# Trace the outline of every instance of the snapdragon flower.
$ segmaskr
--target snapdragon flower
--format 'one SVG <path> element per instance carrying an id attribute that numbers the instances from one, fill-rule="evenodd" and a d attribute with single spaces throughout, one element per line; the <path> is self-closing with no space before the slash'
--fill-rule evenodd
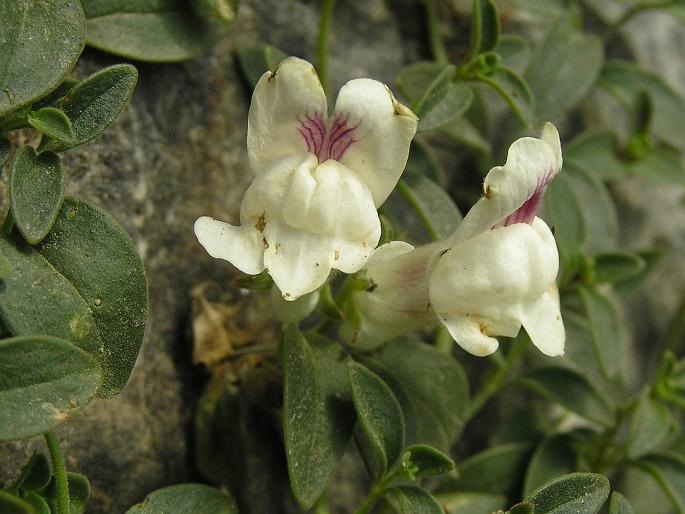
<path id="1" fill-rule="evenodd" d="M 378 243 L 381 231 L 377 210 L 395 186 L 406 164 L 410 142 L 416 131 L 418 119 L 408 108 L 398 102 L 386 86 L 371 79 L 354 79 L 342 87 L 332 114 L 328 117 L 327 100 L 313 65 L 291 56 L 283 61 L 276 71 L 264 73 L 255 88 L 248 118 L 247 148 L 254 179 L 244 197 L 240 212 L 240 226 L 235 226 L 207 217 L 200 217 L 195 224 L 195 232 L 200 242 L 213 257 L 228 260 L 244 273 L 257 274 L 266 268 L 286 300 L 294 300 L 320 287 L 326 280 L 332 268 L 351 274 L 359 270 Z"/>
<path id="2" fill-rule="evenodd" d="M 565 333 L 560 313 L 558 292 L 555 281 L 559 265 L 558 251 L 551 230 L 536 214 L 547 186 L 562 167 L 561 149 L 557 129 L 549 123 L 544 126 L 540 139 L 527 137 L 515 141 L 510 147 L 505 165 L 491 169 L 484 182 L 484 194 L 468 213 L 452 235 L 445 240 L 414 249 L 409 244 L 393 242 L 378 248 L 370 258 L 363 275 L 373 285 L 368 290 L 357 294 L 354 300 L 363 322 L 352 338 L 361 348 L 372 348 L 392 337 L 430 325 L 439 319 L 459 345 L 472 354 L 484 356 L 494 352 L 498 346 L 497 335 L 514 337 L 523 325 L 534 344 L 544 353 L 551 356 L 563 354 Z"/>

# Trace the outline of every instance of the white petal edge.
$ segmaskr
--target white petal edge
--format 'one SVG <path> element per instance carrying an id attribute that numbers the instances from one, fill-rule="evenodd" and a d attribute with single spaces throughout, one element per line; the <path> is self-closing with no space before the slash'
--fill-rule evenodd
<path id="1" fill-rule="evenodd" d="M 486 356 L 495 352 L 500 345 L 496 338 L 487 336 L 481 332 L 479 324 L 471 320 L 465 315 L 458 315 L 448 319 L 438 316 L 455 341 L 466 351 L 476 356 Z"/>
<path id="2" fill-rule="evenodd" d="M 251 226 L 247 229 L 234 226 L 207 216 L 202 216 L 194 223 L 194 230 L 197 238 L 200 243 L 212 257 L 226 260 L 245 273 L 250 274 L 257 274 L 264 270 L 264 263 L 263 259 L 264 247 L 256 231 Z"/>
<path id="3" fill-rule="evenodd" d="M 521 306 L 520 319 L 534 345 L 544 354 L 551 357 L 564 355 L 565 337 L 565 330 L 560 312 L 558 288 L 553 283 L 549 290 L 537 299 Z"/>

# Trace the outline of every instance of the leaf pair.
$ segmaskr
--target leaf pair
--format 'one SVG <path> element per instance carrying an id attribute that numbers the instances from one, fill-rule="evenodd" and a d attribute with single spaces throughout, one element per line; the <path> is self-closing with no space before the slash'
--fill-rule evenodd
<path id="1" fill-rule="evenodd" d="M 102 397 L 113 397 L 124 387 L 135 363 L 143 336 L 147 310 L 147 284 L 144 269 L 133 243 L 120 225 L 104 212 L 89 203 L 66 197 L 52 229 L 38 246 L 31 247 L 15 236 L 0 235 L 0 254 L 11 264 L 12 272 L 0 282 L 0 318 L 7 329 L 18 338 L 8 340 L 0 351 L 0 359 L 9 364 L 2 378 L 3 412 L 7 417 L 0 436 L 0 440 L 23 439 L 53 427 L 84 406 L 94 393 Z M 12 419 L 25 411 L 31 422 L 13 423 Z M 25 370 L 19 373 L 11 362 L 22 362 Z M 63 367 L 56 366 L 56 362 L 65 362 Z"/>

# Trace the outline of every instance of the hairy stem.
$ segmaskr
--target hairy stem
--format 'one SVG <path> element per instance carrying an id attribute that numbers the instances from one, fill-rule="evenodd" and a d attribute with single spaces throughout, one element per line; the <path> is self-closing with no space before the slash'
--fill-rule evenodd
<path id="1" fill-rule="evenodd" d="M 55 514 L 69 514 L 69 509 L 70 503 L 69 498 L 67 472 L 65 462 L 62 454 L 59 448 L 57 438 L 54 431 L 47 431 L 44 436 L 50 456 L 55 480 Z"/>
<path id="2" fill-rule="evenodd" d="M 426 16 L 426 26 L 428 33 L 429 41 L 434 60 L 440 64 L 448 64 L 449 61 L 440 32 L 439 23 L 439 11 L 435 0 L 423 0 Z"/>

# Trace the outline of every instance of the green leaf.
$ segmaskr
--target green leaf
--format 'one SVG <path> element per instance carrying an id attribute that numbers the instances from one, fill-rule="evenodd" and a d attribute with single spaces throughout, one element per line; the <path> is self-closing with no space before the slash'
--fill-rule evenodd
<path id="1" fill-rule="evenodd" d="M 478 75 L 472 78 L 485 83 L 494 89 L 503 97 L 519 120 L 525 126 L 529 126 L 533 123 L 535 98 L 533 93 L 527 83 L 519 74 L 512 70 L 504 67 L 499 67 L 491 73 L 484 75 Z"/>
<path id="2" fill-rule="evenodd" d="M 632 252 L 607 252 L 595 255 L 592 259 L 594 276 L 594 283 L 612 283 L 632 279 L 642 272 L 646 266 L 645 260 L 639 254 Z"/>
<path id="3" fill-rule="evenodd" d="M 443 240 L 452 234 L 461 220 L 462 216 L 454 202 L 444 189 L 425 176 L 411 173 L 405 173 L 398 183 L 398 187 L 409 203 L 417 213 L 423 222 L 428 232 L 433 240 Z"/>
<path id="4" fill-rule="evenodd" d="M 7 278 L 12 273 L 13 269 L 11 264 L 7 257 L 0 251 L 0 280 Z"/>
<path id="5" fill-rule="evenodd" d="M 231 281 L 231 285 L 235 287 L 255 291 L 270 291 L 274 284 L 274 282 L 266 269 L 257 275 L 242 275 L 235 278 Z"/>
<path id="6" fill-rule="evenodd" d="M 621 494 L 615 491 L 611 495 L 610 503 L 609 514 L 634 514 L 634 511 L 627 499 Z"/>
<path id="7" fill-rule="evenodd" d="M 624 177 L 628 171 L 625 163 L 619 157 L 618 143 L 615 135 L 611 132 L 603 130 L 588 130 L 575 137 L 564 148 L 564 163 L 567 167 L 570 163 L 574 167 L 605 181 L 613 181 Z"/>
<path id="8" fill-rule="evenodd" d="M 411 143 L 409 155 L 405 169 L 405 174 L 411 174 L 424 176 L 440 186 L 446 186 L 446 177 L 445 172 L 436 158 L 427 146 L 414 139 Z"/>
<path id="9" fill-rule="evenodd" d="M 553 366 L 549 366 L 533 370 L 520 378 L 519 382 L 549 399 L 562 405 L 583 417 L 604 426 L 612 426 L 614 422 L 614 411 L 610 403 L 586 377 L 578 372 L 568 368 Z"/>
<path id="10" fill-rule="evenodd" d="M 572 275 L 579 262 L 579 252 L 586 239 L 586 229 L 581 200 L 573 187 L 571 180 L 566 173 L 560 173 L 548 186 L 543 199 L 544 212 L 543 216 L 553 229 L 559 252 L 562 270 L 562 278 Z"/>
<path id="11" fill-rule="evenodd" d="M 463 491 L 449 492 L 435 493 L 436 497 L 445 508 L 449 514 L 462 514 L 489 513 L 501 510 L 507 501 L 507 496 L 487 493 Z"/>
<path id="12" fill-rule="evenodd" d="M 19 476 L 11 486 L 10 491 L 14 492 L 20 488 L 26 491 L 37 491 L 42 489 L 47 486 L 50 481 L 52 473 L 51 467 L 46 455 L 38 451 L 34 451 L 27 464 L 23 467 Z"/>
<path id="13" fill-rule="evenodd" d="M 677 427 L 677 423 L 672 416 L 670 410 L 660 401 L 645 393 L 641 397 L 631 417 L 629 429 L 626 443 L 628 456 L 635 460 L 659 448 L 674 431 Z"/>
<path id="14" fill-rule="evenodd" d="M 446 473 L 454 469 L 455 465 L 454 461 L 448 456 L 436 449 L 428 445 L 422 444 L 416 444 L 408 447 L 402 457 L 402 465 L 406 469 L 408 477 L 413 480 L 419 478 L 438 475 Z"/>
<path id="15" fill-rule="evenodd" d="M 608 378 L 614 378 L 619 372 L 621 359 L 623 352 L 623 339 L 622 324 L 618 309 L 614 301 L 594 288 L 580 287 L 579 292 L 590 327 L 590 331 L 595 350 L 603 371 Z"/>
<path id="16" fill-rule="evenodd" d="M 573 447 L 573 438 L 566 434 L 562 434 L 549 437 L 542 441 L 533 454 L 528 465 L 526 472 L 523 490 L 524 497 L 542 485 L 555 478 L 574 471 L 577 457 Z"/>
<path id="17" fill-rule="evenodd" d="M 398 89 L 402 95 L 409 103 L 413 103 L 422 98 L 430 87 L 440 75 L 444 74 L 446 70 L 452 70 L 454 66 L 442 64 L 432 61 L 426 62 L 416 62 L 400 70 L 395 77 L 395 81 Z"/>
<path id="18" fill-rule="evenodd" d="M 630 172 L 639 177 L 659 185 L 685 184 L 685 167 L 683 166 L 681 152 L 662 144 L 654 146 L 648 150 L 637 159 L 628 163 L 628 168 Z"/>
<path id="19" fill-rule="evenodd" d="M 546 121 L 555 121 L 574 107 L 583 99 L 595 82 L 602 68 L 604 58 L 602 42 L 597 36 L 572 30 L 570 17 L 562 16 L 549 26 L 545 34 L 535 49 L 526 76 L 529 85 L 536 102 L 535 107 L 535 123 Z"/>
<path id="20" fill-rule="evenodd" d="M 96 392 L 100 376 L 99 367 L 95 359 L 69 342 L 58 338 L 46 336 L 27 336 L 0 340 L 0 441 L 4 442 L 28 438 L 42 433 L 53 428 L 84 408 Z"/>
<path id="21" fill-rule="evenodd" d="M 500 65 L 504 67 L 512 70 L 519 74 L 523 74 L 528 64 L 531 54 L 531 49 L 526 39 L 522 37 L 513 35 L 505 35 L 500 38 L 496 51 L 500 58 Z"/>
<path id="22" fill-rule="evenodd" d="M 30 146 L 24 146 L 17 152 L 10 171 L 9 191 L 12 213 L 17 227 L 26 241 L 30 244 L 34 245 L 40 242 L 49 232 L 56 220 L 63 198 L 65 186 L 65 174 L 59 156 L 52 152 L 46 152 L 39 154 Z"/>
<path id="23" fill-rule="evenodd" d="M 32 505 L 24 499 L 21 498 L 4 490 L 0 490 L 0 511 L 4 514 L 36 514 Z"/>
<path id="24" fill-rule="evenodd" d="M 215 2 L 204 1 L 191 3 L 184 0 L 140 0 L 133 2 L 126 0 L 82 0 L 87 20 L 87 43 L 91 46 L 114 54 L 133 59 L 154 62 L 182 61 L 196 56 L 213 44 L 226 33 L 235 15 L 236 1 L 222 0 Z"/>
<path id="25" fill-rule="evenodd" d="M 361 364 L 351 361 L 347 365 L 348 378 L 356 413 L 361 426 L 380 464 L 379 476 L 383 476 L 389 467 L 393 466 L 400 456 L 404 447 L 405 429 L 403 415 L 399 403 L 390 389 L 382 379 Z"/>
<path id="26" fill-rule="evenodd" d="M 682 455 L 671 452 L 659 452 L 642 458 L 636 465 L 647 472 L 654 478 L 665 493 L 676 510 L 680 513 L 685 512 L 685 459 Z"/>
<path id="27" fill-rule="evenodd" d="M 35 0 L 14 0 L 10 2 L 0 2 L 0 93 L 0 117 L 47 94 L 56 87 L 72 69 L 82 51 L 85 35 L 85 20 L 80 0 L 53 0 L 50 4 Z"/>
<path id="28" fill-rule="evenodd" d="M 92 140 L 101 134 L 113 123 L 125 106 L 135 87 L 138 75 L 137 70 L 130 64 L 121 64 L 104 68 L 80 82 L 70 90 L 62 103 L 61 108 L 71 121 L 75 135 L 73 142 L 69 144 L 48 138 L 44 139 L 39 147 L 40 151 L 46 150 L 61 151 L 81 145 Z"/>
<path id="29" fill-rule="evenodd" d="M 30 492 L 25 494 L 23 498 L 32 505 L 34 514 L 53 514 L 47 501 L 41 496 L 32 492 Z M 73 514 L 70 510 L 69 514 Z"/>
<path id="30" fill-rule="evenodd" d="M 636 104 L 637 97 L 642 91 L 646 91 L 650 96 L 653 109 L 651 129 L 655 137 L 673 147 L 681 150 L 685 149 L 685 142 L 680 136 L 685 130 L 685 100 L 658 75 L 639 67 L 635 64 L 621 61 L 610 61 L 605 64 L 599 79 L 598 84 L 614 95 L 627 110 L 632 110 Z"/>
<path id="31" fill-rule="evenodd" d="M 70 514 L 82 514 L 85 510 L 87 502 L 90 496 L 90 484 L 87 478 L 83 475 L 71 472 L 67 472 L 67 476 L 69 493 L 70 505 Z"/>
<path id="32" fill-rule="evenodd" d="M 0 293 L 0 317 L 15 336 L 43 333 L 67 339 L 93 355 L 100 363 L 104 377 L 97 394 L 105 398 L 114 396 L 124 387 L 133 368 L 143 339 L 147 313 L 147 282 L 143 266 L 134 244 L 120 225 L 105 212 L 87 202 L 66 197 L 51 233 L 33 250 L 15 240 L 0 237 L 0 251 L 11 261 L 14 271 L 3 283 Z"/>
<path id="33" fill-rule="evenodd" d="M 71 122 L 64 112 L 54 107 L 45 107 L 36 111 L 32 111 L 27 114 L 27 122 L 33 127 L 45 135 L 67 145 L 72 144 L 75 134 Z"/>
<path id="34" fill-rule="evenodd" d="M 406 436 L 408 444 L 425 443 L 446 452 L 460 433 L 464 425 L 469 400 L 468 383 L 461 367 L 455 359 L 420 341 L 402 340 L 384 346 L 371 357 L 360 357 L 361 361 L 387 383 L 397 398 L 402 408 L 406 425 Z"/>
<path id="35" fill-rule="evenodd" d="M 233 498 L 212 487 L 201 484 L 194 484 L 186 483 L 162 488 L 148 495 L 143 502 L 130 508 L 125 514 L 178 514 L 199 513 L 226 514 L 238 514 L 238 508 Z"/>
<path id="36" fill-rule="evenodd" d="M 304 509 L 312 507 L 324 490 L 332 474 L 349 443 L 356 420 L 347 378 L 347 364 L 349 357 L 337 344 L 321 336 L 310 334 L 307 339 L 291 324 L 285 329 L 283 356 L 284 378 L 284 400 L 283 411 L 286 454 L 291 484 L 295 498 Z"/>
<path id="37" fill-rule="evenodd" d="M 458 491 L 465 491 L 486 493 L 509 496 L 513 495 L 519 488 L 523 479 L 524 473 L 531 454 L 531 445 L 524 443 L 515 443 L 492 447 L 468 458 L 459 465 L 459 478 L 445 480 L 435 491 L 436 495 L 440 496 Z"/>
<path id="38" fill-rule="evenodd" d="M 473 98 L 472 88 L 461 82 L 454 83 L 454 77 L 456 69 L 454 65 L 446 65 L 422 93 L 420 99 L 411 107 L 419 119 L 418 132 L 434 130 L 458 117 L 466 111 L 470 105 Z"/>
<path id="39" fill-rule="evenodd" d="M 592 255 L 599 252 L 613 251 L 618 245 L 619 233 L 617 212 L 612 198 L 606 186 L 598 176 L 587 173 L 570 165 L 565 164 L 563 175 L 569 178 L 577 198 L 582 199 L 579 208 L 583 217 L 583 224 L 585 228 L 585 249 L 588 254 Z M 558 175 L 552 183 L 556 182 Z"/>
<path id="40" fill-rule="evenodd" d="M 507 511 L 507 514 L 535 514 L 535 508 L 533 504 L 527 502 L 523 503 L 519 503 L 515 505 Z"/>
<path id="41" fill-rule="evenodd" d="M 411 485 L 403 485 L 388 489 L 387 494 L 387 498 L 389 502 L 396 510 L 399 514 L 444 514 L 445 512 L 442 506 L 435 497 L 425 490 L 417 486 Z"/>
<path id="42" fill-rule="evenodd" d="M 471 42 L 471 55 L 474 57 L 485 52 L 493 51 L 498 47 L 501 29 L 499 13 L 493 0 L 474 0 L 473 5 L 473 12 Z"/>
<path id="43" fill-rule="evenodd" d="M 535 514 L 566 514 L 570 513 L 587 514 L 594 514 L 599 511 L 609 494 L 610 488 L 608 479 L 601 475 L 593 473 L 572 473 L 553 480 L 527 496 L 526 501 L 535 505 Z"/>

